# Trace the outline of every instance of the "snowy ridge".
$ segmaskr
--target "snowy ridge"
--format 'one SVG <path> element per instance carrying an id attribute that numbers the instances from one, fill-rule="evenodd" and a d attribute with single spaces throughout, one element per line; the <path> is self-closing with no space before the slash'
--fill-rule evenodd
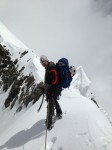
<path id="1" fill-rule="evenodd" d="M 5 27 L 3 23 L 0 21 L 0 43 L 1 43 L 5 44 L 6 42 L 6 44 L 9 43 L 11 44 L 9 45 L 13 45 L 22 49 L 24 49 L 28 50 L 28 48 L 18 39 L 17 38 L 17 37 L 10 32 L 7 28 L 8 27 Z"/>
<path id="2" fill-rule="evenodd" d="M 106 116 L 102 112 L 89 98 L 87 98 L 90 92 L 89 90 L 90 86 L 90 81 L 84 71 L 82 67 L 78 67 L 77 72 L 73 79 L 73 80 L 69 89 L 65 89 L 62 93 L 61 98 L 59 102 L 62 108 L 63 113 L 63 117 L 61 120 L 57 120 L 52 130 L 47 132 L 47 150 L 112 150 L 112 127 Z M 45 100 L 39 113 L 37 113 L 37 110 L 40 105 L 41 99 L 33 105 L 30 103 L 27 108 L 24 108 L 20 113 L 15 113 L 15 106 L 11 111 L 9 108 L 5 109 L 3 104 L 10 91 L 11 86 L 6 92 L 1 91 L 0 94 L 1 99 L 0 104 L 0 150 L 9 150 L 7 149 L 14 150 L 45 150 L 45 139 L 46 129 L 45 124 L 47 104 Z M 37 56 L 23 45 L 15 39 L 15 37 L 10 34 L 7 30 L 0 22 L 0 30 L 1 28 L 0 34 L 3 34 L 0 39 L 2 44 L 10 47 L 12 59 L 18 58 L 18 67 L 19 69 L 25 66 L 25 68 L 22 73 L 26 75 L 30 73 L 30 74 L 34 74 L 37 84 L 39 80 L 43 80 L 44 74 L 44 70 L 40 64 L 38 55 Z M 25 50 L 29 51 L 24 57 L 20 57 Z"/>
<path id="3" fill-rule="evenodd" d="M 68 149 L 72 150 L 76 149 L 79 150 L 111 150 L 112 146 L 112 128 L 107 119 L 100 110 L 101 109 L 98 109 L 94 103 L 88 99 L 82 96 L 75 91 L 75 89 L 66 89 L 62 94 L 61 100 L 59 101 L 61 106 L 63 110 L 63 118 L 60 120 L 56 121 L 54 128 L 50 131 L 48 131 L 47 148 L 47 150 L 68 150 Z M 17 115 L 13 120 L 13 122 L 8 125 L 5 129 L 0 136 L 0 146 L 1 150 L 13 149 L 16 150 L 30 150 L 31 148 L 35 150 L 37 149 L 40 150 L 44 150 L 45 148 L 45 128 L 46 106 L 46 102 L 44 102 L 43 106 L 40 112 L 38 114 L 37 111 L 38 106 L 39 108 L 40 101 L 38 101 L 35 105 L 26 110 L 27 111 L 24 110 Z M 5 118 L 4 121 L 6 121 Z"/>
<path id="4" fill-rule="evenodd" d="M 22 73 L 25 75 L 33 74 L 35 78 L 37 83 L 39 83 L 42 79 L 43 81 L 42 76 L 44 73 L 44 70 L 43 69 L 39 62 L 39 57 L 37 56 L 28 48 L 18 39 L 0 22 L 0 44 L 2 44 L 5 48 L 6 49 L 10 51 L 11 57 L 11 58 L 13 61 L 18 58 L 18 62 L 19 61 L 17 65 L 19 66 L 18 69 L 19 71 L 22 67 L 26 67 L 25 68 Z M 28 51 L 28 52 L 25 56 L 24 54 L 24 58 L 25 59 L 21 58 L 21 55 L 24 51 Z M 38 72 L 42 72 L 43 72 L 43 73 L 39 74 L 41 75 L 39 76 Z M 36 60 L 37 61 L 37 65 L 33 65 L 36 64 Z"/>
<path id="5" fill-rule="evenodd" d="M 91 82 L 84 71 L 82 66 L 79 66 L 76 70 L 76 75 L 74 76 L 72 81 L 71 86 L 70 88 L 74 88 L 78 91 L 79 91 L 82 96 L 88 97 L 88 96 L 90 93 L 90 86 Z"/>
<path id="6" fill-rule="evenodd" d="M 18 77 L 19 78 L 24 75 L 25 76 L 29 75 L 29 74 L 34 76 L 35 80 L 35 83 L 40 83 L 38 82 L 43 81 L 44 75 L 44 70 L 41 64 L 40 65 L 39 57 L 37 56 L 28 48 L 16 37 L 0 22 L 0 43 L 4 48 L 5 49 L 9 51 L 10 53 L 11 60 L 14 61 L 17 59 L 18 59 L 18 63 L 15 66 L 15 68 L 16 66 L 18 71 L 24 67 L 23 71 L 22 71 Z M 10 92 L 12 86 L 6 91 L 8 92 L 4 92 L 1 86 L 0 93 L 1 98 L 0 105 L 0 118 L 1 122 L 0 127 L 0 133 L 2 133 L 7 126 L 10 125 L 11 121 L 12 123 L 15 117 L 16 107 L 18 106 L 18 102 L 15 103 L 15 107 L 11 111 L 10 108 L 5 109 L 4 104 L 4 103 Z M 22 58 L 22 53 L 26 52 L 24 51 L 28 52 Z M 18 99 L 19 99 L 21 92 L 20 90 L 19 96 L 18 94 Z M 21 90 L 23 86 L 25 86 L 25 82 L 21 87 Z"/>

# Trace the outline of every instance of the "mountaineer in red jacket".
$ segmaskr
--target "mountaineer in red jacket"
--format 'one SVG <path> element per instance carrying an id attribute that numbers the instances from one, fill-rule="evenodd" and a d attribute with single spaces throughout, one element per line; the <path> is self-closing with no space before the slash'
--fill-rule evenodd
<path id="1" fill-rule="evenodd" d="M 60 106 L 57 100 L 60 94 L 62 89 L 59 87 L 58 82 L 58 76 L 55 63 L 54 62 L 50 62 L 46 56 L 44 55 L 43 54 L 40 58 L 40 63 L 41 63 L 44 68 L 45 66 L 45 82 L 44 87 L 47 100 L 48 104 L 47 109 L 47 117 L 46 121 L 47 129 L 52 129 L 54 123 L 53 122 L 54 110 L 54 106 L 56 109 L 56 117 L 59 119 L 63 118 L 62 117 L 62 111 Z"/>

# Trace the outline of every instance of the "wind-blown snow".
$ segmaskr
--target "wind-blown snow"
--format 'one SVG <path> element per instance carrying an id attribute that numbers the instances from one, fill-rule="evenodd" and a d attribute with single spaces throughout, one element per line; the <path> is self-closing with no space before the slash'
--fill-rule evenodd
<path id="1" fill-rule="evenodd" d="M 69 89 L 65 89 L 62 93 L 61 99 L 59 101 L 63 111 L 63 117 L 61 120 L 57 120 L 52 130 L 47 132 L 47 150 L 112 150 L 112 127 L 108 119 L 100 109 L 96 105 L 94 102 L 87 98 L 89 93 L 90 83 L 91 83 L 87 76 L 82 67 L 79 67 L 76 74 L 73 79 L 73 80 Z M 15 108 L 9 111 L 9 108 L 5 109 L 3 105 L 4 101 L 9 93 L 10 88 L 6 93 L 1 90 L 0 93 L 1 100 L 0 101 L 0 150 L 45 150 L 45 139 L 46 129 L 45 124 L 47 105 L 46 101 L 44 101 L 43 105 L 39 113 L 36 112 L 41 102 L 41 98 L 32 106 L 30 103 L 28 107 L 24 109 L 20 112 L 15 114 Z M 35 81 L 43 80 L 44 76 L 44 71 L 39 61 L 39 57 L 37 56 L 28 49 L 26 50 L 30 51 L 24 56 L 24 59 L 19 59 L 19 67 L 25 66 L 24 74 L 28 74 L 32 72 L 37 80 Z M 13 51 L 12 56 L 14 60 L 18 54 L 18 58 L 20 58 L 18 53 L 22 48 L 22 51 L 26 49 L 21 43 L 16 44 L 8 40 L 9 39 L 5 40 L 6 36 L 1 36 L 1 41 L 5 41 L 5 45 L 9 45 Z M 28 63 L 25 62 L 29 59 Z M 15 47 L 17 51 L 15 53 Z M 1 30 L 0 34 L 2 34 Z M 0 25 L 1 28 L 1 22 Z"/>

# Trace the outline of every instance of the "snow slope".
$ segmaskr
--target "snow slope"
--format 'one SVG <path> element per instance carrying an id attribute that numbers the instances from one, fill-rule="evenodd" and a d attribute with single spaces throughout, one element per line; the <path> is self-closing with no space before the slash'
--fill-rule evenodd
<path id="1" fill-rule="evenodd" d="M 111 150 L 112 148 L 112 128 L 106 117 L 104 115 L 96 106 L 93 102 L 77 93 L 75 89 L 71 88 L 64 91 L 63 92 L 60 102 L 63 112 L 63 117 L 61 120 L 57 120 L 54 127 L 51 131 L 48 131 L 47 146 L 47 150 L 82 150 Z M 39 113 L 37 113 L 37 110 L 39 106 L 40 101 L 38 101 L 35 105 L 31 107 L 27 110 L 22 110 L 24 111 L 20 112 L 19 117 L 15 117 L 15 118 L 12 123 L 13 124 L 8 125 L 4 130 L 0 136 L 0 150 L 6 150 L 10 149 L 17 150 L 44 150 L 45 146 L 45 128 L 46 106 L 46 102 L 44 102 L 43 106 Z"/>
<path id="2" fill-rule="evenodd" d="M 90 85 L 90 81 L 86 75 L 82 67 L 79 67 L 75 76 L 74 77 L 70 88 L 63 91 L 61 98 L 59 102 L 62 108 L 63 112 L 63 117 L 61 120 L 57 120 L 53 129 L 47 132 L 47 150 L 112 150 L 112 127 L 108 119 L 101 110 L 97 107 L 95 103 L 88 98 L 90 92 L 89 89 Z M 15 113 L 15 108 L 9 111 L 9 108 L 5 109 L 3 105 L 5 99 L 9 93 L 9 91 L 5 92 L 2 91 L 0 95 L 1 98 L 0 103 L 0 150 L 45 150 L 45 141 L 46 129 L 45 125 L 46 111 L 47 104 L 45 100 L 39 113 L 36 113 L 41 101 L 41 99 L 34 104 L 35 105 L 29 104 L 28 108 L 24 108 L 20 113 Z M 33 74 L 35 71 L 35 77 L 39 76 L 41 81 L 43 77 L 44 72 L 42 67 L 39 62 L 39 57 L 34 54 L 30 51 L 30 54 L 33 55 L 32 60 L 26 65 L 26 69 L 24 73 L 28 73 L 32 70 Z M 15 43 L 15 36 L 11 37 L 12 41 L 9 41 L 9 35 L 1 24 L 0 25 L 4 31 L 0 32 L 0 34 L 4 34 L 8 36 L 1 36 L 2 42 L 10 46 L 14 51 L 15 47 L 21 49 L 21 48 L 26 49 L 26 47 L 19 42 Z M 12 57 L 17 56 L 18 52 L 12 51 Z M 20 67 L 25 61 L 24 59 L 22 63 L 20 60 Z M 30 55 L 26 55 L 26 61 L 29 56 Z"/>

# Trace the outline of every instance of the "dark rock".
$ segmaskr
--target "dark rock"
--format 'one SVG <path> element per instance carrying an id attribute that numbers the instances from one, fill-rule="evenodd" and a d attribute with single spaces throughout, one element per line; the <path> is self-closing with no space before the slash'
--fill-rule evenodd
<path id="1" fill-rule="evenodd" d="M 43 93 L 43 82 L 38 83 L 40 84 L 35 83 L 35 80 L 33 75 L 32 73 L 28 74 L 30 75 L 24 76 L 22 71 L 26 68 L 24 66 L 19 70 L 17 70 L 19 62 L 18 58 L 17 58 L 13 61 L 11 60 L 11 56 L 10 52 L 6 49 L 8 47 L 0 45 L 0 75 L 1 79 L 0 84 L 0 88 L 3 87 L 3 91 L 5 91 L 5 92 L 10 88 L 9 94 L 4 103 L 5 107 L 10 107 L 11 110 L 15 105 L 16 101 L 18 102 L 17 112 L 21 111 L 24 105 L 26 108 L 31 101 L 33 105 L 37 100 L 38 100 Z M 23 51 L 25 52 L 21 53 L 20 58 L 24 59 L 23 56 L 29 52 L 27 51 Z M 28 62 L 30 59 L 26 61 Z M 19 53 L 20 55 L 20 52 Z"/>
<path id="2" fill-rule="evenodd" d="M 20 58 L 22 58 L 26 53 L 27 55 L 28 51 L 24 51 L 23 54 L 22 52 Z"/>

